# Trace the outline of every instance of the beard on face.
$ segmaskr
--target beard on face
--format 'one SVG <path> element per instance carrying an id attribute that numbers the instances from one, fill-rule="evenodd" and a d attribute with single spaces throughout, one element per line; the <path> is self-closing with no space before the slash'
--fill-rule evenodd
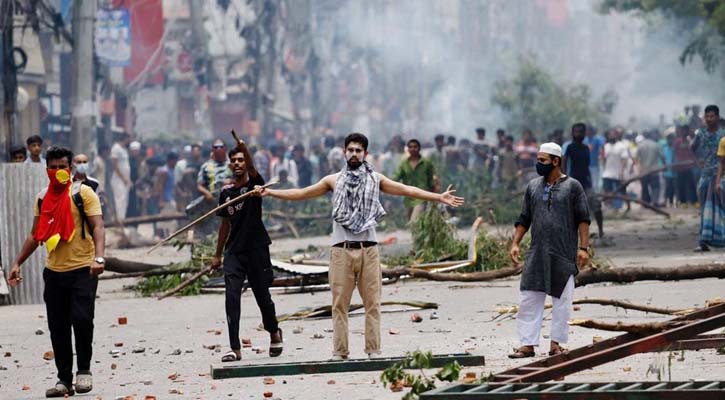
<path id="1" fill-rule="evenodd" d="M 347 165 L 349 169 L 358 169 L 362 164 L 362 162 L 358 160 L 358 159 L 354 157 L 351 157 L 347 159 Z"/>

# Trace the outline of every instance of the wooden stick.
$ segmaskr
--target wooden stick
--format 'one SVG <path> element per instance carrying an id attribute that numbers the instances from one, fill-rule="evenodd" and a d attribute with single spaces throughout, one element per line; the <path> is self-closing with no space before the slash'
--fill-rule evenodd
<path id="1" fill-rule="evenodd" d="M 640 311 L 648 313 L 652 313 L 668 315 L 677 315 L 687 311 L 691 312 L 692 310 L 683 310 L 663 308 L 649 306 L 631 303 L 630 302 L 611 299 L 593 298 L 585 298 L 583 299 L 577 299 L 573 301 L 573 304 L 595 304 L 605 306 L 612 306 L 627 309 Z"/>
<path id="2" fill-rule="evenodd" d="M 198 224 L 210 216 L 214 215 L 218 211 L 244 199 L 256 192 L 250 191 L 234 198 L 216 207 L 205 214 L 179 229 L 166 238 L 160 241 L 147 251 L 149 255 L 151 252 L 193 226 Z M 279 183 L 276 179 L 260 187 L 262 188 L 266 188 Z"/>
<path id="3" fill-rule="evenodd" d="M 198 272 L 193 275 L 176 287 L 167 291 L 157 298 L 158 300 L 162 300 L 177 293 L 197 280 L 204 275 L 205 275 L 213 270 L 213 268 L 211 265 Z"/>
<path id="4" fill-rule="evenodd" d="M 661 322 L 643 323 L 627 324 L 620 321 L 613 323 L 591 320 L 572 320 L 568 322 L 570 326 L 577 326 L 594 329 L 609 331 L 620 332 L 622 331 L 636 334 L 649 335 L 669 329 L 684 325 L 692 321 L 675 321 Z"/>
<path id="5" fill-rule="evenodd" d="M 669 219 L 672 218 L 670 214 L 653 205 L 640 200 L 619 194 L 609 193 L 603 193 L 601 194 L 595 194 L 599 197 L 604 200 L 612 199 L 616 199 L 621 200 L 627 202 L 633 202 L 638 204 L 645 208 L 650 210 L 656 213 L 664 216 Z"/>
<path id="6" fill-rule="evenodd" d="M 688 167 L 696 164 L 694 160 L 689 160 L 691 161 L 678 162 L 670 164 L 664 166 L 639 175 L 631 178 L 627 180 L 620 184 L 619 188 L 616 189 L 616 191 L 620 191 L 625 190 L 627 186 L 631 183 L 635 181 L 640 180 L 652 174 L 656 174 L 671 168 L 682 167 Z"/>

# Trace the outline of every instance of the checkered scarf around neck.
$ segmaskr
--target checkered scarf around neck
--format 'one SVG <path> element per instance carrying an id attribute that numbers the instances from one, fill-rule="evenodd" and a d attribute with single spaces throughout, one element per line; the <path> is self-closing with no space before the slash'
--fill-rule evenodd
<path id="1" fill-rule="evenodd" d="M 380 180 L 370 164 L 365 161 L 358 169 L 351 169 L 346 165 L 337 177 L 333 199 L 333 210 L 332 219 L 354 234 L 358 234 L 376 226 L 377 220 L 386 214 L 379 200 L 380 190 Z"/>

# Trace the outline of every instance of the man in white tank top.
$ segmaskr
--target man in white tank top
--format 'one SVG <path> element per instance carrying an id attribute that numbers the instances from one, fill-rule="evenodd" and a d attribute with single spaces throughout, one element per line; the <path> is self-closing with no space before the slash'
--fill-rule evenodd
<path id="1" fill-rule="evenodd" d="M 326 176 L 316 183 L 304 188 L 279 190 L 257 187 L 259 195 L 288 200 L 305 200 L 318 197 L 333 191 L 333 227 L 330 260 L 329 281 L 332 293 L 333 342 L 333 359 L 345 359 L 349 356 L 348 341 L 348 313 L 353 290 L 357 286 L 365 308 L 365 351 L 370 357 L 381 352 L 380 335 L 380 304 L 382 277 L 375 227 L 378 219 L 386 214 L 378 198 L 381 191 L 388 194 L 439 202 L 455 208 L 463 203 L 464 199 L 454 195 L 455 190 L 448 190 L 442 193 L 434 193 L 396 182 L 375 171 L 365 160 L 368 154 L 368 139 L 360 133 L 352 133 L 345 138 L 345 153 L 346 164 L 340 172 Z"/>

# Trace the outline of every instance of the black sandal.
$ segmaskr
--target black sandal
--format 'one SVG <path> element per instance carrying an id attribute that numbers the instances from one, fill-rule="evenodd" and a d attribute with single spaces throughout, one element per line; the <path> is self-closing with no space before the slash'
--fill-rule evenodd
<path id="1" fill-rule="evenodd" d="M 527 358 L 534 357 L 535 355 L 535 350 L 523 350 L 520 348 L 518 349 L 514 349 L 514 353 L 508 355 L 508 358 L 514 359 Z"/>
<path id="2" fill-rule="evenodd" d="M 65 383 L 59 380 L 54 387 L 46 390 L 45 398 L 62 398 L 68 396 L 73 396 L 75 393 L 72 385 Z"/>
<path id="3" fill-rule="evenodd" d="M 277 357 L 281 355 L 283 351 L 283 333 L 281 329 L 278 329 L 279 336 L 280 340 L 279 342 L 275 342 L 271 341 L 270 345 L 269 350 L 270 357 Z"/>

